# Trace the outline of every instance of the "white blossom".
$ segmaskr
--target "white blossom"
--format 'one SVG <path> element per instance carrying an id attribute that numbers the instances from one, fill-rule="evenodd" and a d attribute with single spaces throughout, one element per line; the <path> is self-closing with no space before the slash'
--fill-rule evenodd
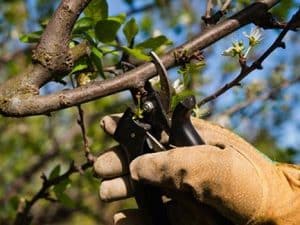
<path id="1" fill-rule="evenodd" d="M 253 46 L 252 47 L 258 44 L 262 39 L 262 32 L 260 28 L 256 27 L 253 30 L 253 27 L 248 35 L 246 32 L 243 32 L 244 35 L 247 39 L 248 37 L 249 45 L 249 46 Z"/>
<path id="2" fill-rule="evenodd" d="M 17 29 L 13 29 L 11 32 L 11 37 L 15 39 L 19 39 L 20 35 L 19 31 Z"/>
<path id="3" fill-rule="evenodd" d="M 234 57 L 238 55 L 239 57 L 242 54 L 245 48 L 244 44 L 242 44 L 244 43 L 240 41 L 236 41 L 232 43 L 232 46 L 225 50 L 222 54 L 224 56 L 229 56 Z"/>
<path id="4" fill-rule="evenodd" d="M 77 84 L 78 86 L 82 86 L 87 84 L 91 82 L 92 81 L 91 77 L 91 73 L 80 73 L 76 78 Z"/>
<path id="5" fill-rule="evenodd" d="M 173 83 L 172 85 L 174 89 L 176 94 L 178 94 L 184 90 L 184 85 L 181 81 L 180 79 L 176 79 Z"/>
<path id="6" fill-rule="evenodd" d="M 156 76 L 152 78 L 148 81 L 150 82 L 152 86 L 155 86 L 159 84 L 160 82 L 160 77 L 158 76 Z"/>
<path id="7" fill-rule="evenodd" d="M 222 55 L 225 56 L 233 56 L 233 47 L 232 46 L 230 47 L 223 52 Z"/>
<path id="8" fill-rule="evenodd" d="M 191 18 L 190 14 L 186 13 L 182 13 L 179 18 L 180 23 L 184 25 L 187 25 L 191 23 L 192 22 L 192 18 Z"/>
<path id="9" fill-rule="evenodd" d="M 201 118 L 209 113 L 209 112 L 208 108 L 199 107 L 197 104 L 194 109 L 191 111 L 193 112 L 192 116 L 196 118 Z"/>
<path id="10" fill-rule="evenodd" d="M 152 34 L 153 37 L 157 37 L 161 35 L 162 35 L 162 34 L 161 30 L 157 29 L 155 29 Z"/>

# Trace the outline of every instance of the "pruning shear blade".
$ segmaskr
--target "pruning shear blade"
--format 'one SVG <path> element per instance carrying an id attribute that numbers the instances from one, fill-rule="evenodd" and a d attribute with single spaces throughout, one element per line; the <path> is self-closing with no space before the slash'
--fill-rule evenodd
<path id="1" fill-rule="evenodd" d="M 151 51 L 150 54 L 156 67 L 160 80 L 160 89 L 159 93 L 162 105 L 164 109 L 166 114 L 169 114 L 170 110 L 171 102 L 171 89 L 169 81 L 167 75 L 167 71 L 160 59 L 154 51 Z"/>

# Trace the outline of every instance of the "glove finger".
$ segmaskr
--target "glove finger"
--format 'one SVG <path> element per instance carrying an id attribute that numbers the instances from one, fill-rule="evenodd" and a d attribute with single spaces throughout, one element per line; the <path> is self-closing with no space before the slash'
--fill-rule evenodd
<path id="1" fill-rule="evenodd" d="M 125 177 L 120 177 L 103 181 L 100 186 L 99 191 L 99 195 L 102 201 L 109 202 L 127 198 L 132 197 L 134 193 L 134 190 L 133 185 L 129 176 L 123 176 Z"/>
<path id="2" fill-rule="evenodd" d="M 208 145 L 203 145 L 199 146 L 195 146 L 179 148 L 167 151 L 150 154 L 146 154 L 138 157 L 130 163 L 130 170 L 131 176 L 134 180 L 141 181 L 157 185 L 182 191 L 188 187 L 188 182 L 196 177 L 207 174 L 212 175 L 210 172 L 211 168 L 211 165 L 207 165 L 212 161 L 211 157 L 213 152 L 220 152 L 224 151 L 217 147 Z M 221 158 L 220 154 L 218 157 Z"/>
<path id="3" fill-rule="evenodd" d="M 125 210 L 115 214 L 114 217 L 114 225 L 149 225 L 148 222 L 149 221 L 141 210 L 137 209 L 129 209 Z"/>
<path id="4" fill-rule="evenodd" d="M 260 156 L 256 157 L 258 165 L 238 149 L 232 146 L 227 146 L 219 147 L 207 145 L 201 145 L 199 146 L 185 147 L 163 152 L 148 154 L 139 157 L 132 161 L 130 168 L 131 176 L 134 180 L 151 183 L 151 184 L 175 190 L 184 191 L 192 193 L 199 202 L 205 203 L 215 208 L 227 218 L 231 218 L 233 222 L 244 224 L 258 213 L 263 206 L 264 192 L 263 185 L 265 181 L 259 167 L 264 166 L 267 170 L 273 166 L 267 161 L 261 161 Z"/>
<path id="5" fill-rule="evenodd" d="M 99 156 L 96 160 L 94 164 L 94 170 L 97 175 L 102 178 L 112 178 L 116 177 L 121 176 L 128 173 L 129 169 L 128 170 L 128 165 L 125 153 L 121 147 L 119 146 L 114 146 Z"/>
<path id="6" fill-rule="evenodd" d="M 100 125 L 105 132 L 110 135 L 112 135 L 114 134 L 117 127 L 118 122 L 120 119 L 122 115 L 123 114 L 115 114 L 111 115 L 105 116 L 101 119 L 100 124 Z"/>
<path id="7" fill-rule="evenodd" d="M 198 225 L 198 224 L 205 225 L 232 224 L 213 209 L 205 205 L 197 203 L 193 203 L 189 206 L 191 200 L 194 202 L 195 200 L 191 199 L 187 200 L 186 196 L 179 201 L 181 202 L 175 201 L 169 201 L 166 203 L 170 224 L 179 225 L 191 224 Z M 140 209 L 128 209 L 123 211 L 119 212 L 114 215 L 114 225 L 150 225 L 151 219 Z"/>

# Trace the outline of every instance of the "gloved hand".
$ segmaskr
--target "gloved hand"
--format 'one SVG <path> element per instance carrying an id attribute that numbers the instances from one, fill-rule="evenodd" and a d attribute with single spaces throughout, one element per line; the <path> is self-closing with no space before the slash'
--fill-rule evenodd
<path id="1" fill-rule="evenodd" d="M 140 156 L 131 162 L 129 168 L 126 162 L 125 154 L 120 147 L 114 147 L 98 157 L 94 165 L 95 172 L 104 179 L 100 187 L 100 196 L 102 200 L 112 201 L 133 196 L 134 190 L 131 180 L 148 183 L 162 187 L 170 192 L 172 201 L 166 201 L 172 224 L 199 225 L 227 225 L 231 224 L 238 225 L 254 224 L 267 225 L 300 225 L 300 166 L 276 163 L 269 160 L 243 139 L 231 132 L 219 126 L 203 120 L 193 119 L 192 121 L 199 134 L 204 141 L 205 145 L 177 148 L 172 150 Z M 139 210 L 128 210 L 115 215 L 114 223 L 120 225 L 147 225 L 147 220 Z M 114 134 L 119 116 L 107 116 L 102 119 L 101 125 L 107 133 Z"/>

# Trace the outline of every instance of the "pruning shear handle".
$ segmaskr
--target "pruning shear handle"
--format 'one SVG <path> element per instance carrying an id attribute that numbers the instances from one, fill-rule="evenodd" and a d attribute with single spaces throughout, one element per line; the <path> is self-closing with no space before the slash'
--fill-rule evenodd
<path id="1" fill-rule="evenodd" d="M 155 145 L 159 146 L 160 151 L 172 148 L 169 146 L 187 146 L 203 144 L 202 140 L 193 126 L 190 119 L 191 112 L 195 105 L 195 100 L 194 96 L 188 97 L 177 105 L 173 113 L 171 122 L 169 118 L 171 91 L 167 76 L 166 70 L 155 53 L 150 52 L 155 64 L 160 77 L 161 91 L 159 92 L 154 90 L 149 81 L 146 82 L 144 88 L 131 90 L 134 98 L 145 110 L 141 118 L 135 118 L 134 112 L 129 108 L 127 109 L 118 123 L 118 126 L 114 135 L 115 140 L 119 142 L 127 154 L 128 163 L 138 156 L 143 154 L 155 152 Z M 170 225 L 165 205 L 162 200 L 163 192 L 160 188 L 151 185 L 139 183 L 135 183 L 135 198 L 140 209 L 144 210 L 150 220 L 152 225 Z M 169 142 L 163 146 L 159 141 L 163 131 L 169 136 Z"/>
<path id="2" fill-rule="evenodd" d="M 194 96 L 189 96 L 186 98 L 177 105 L 173 113 L 172 118 L 172 124 L 171 128 L 170 133 L 169 143 L 178 147 L 181 146 L 188 146 L 199 145 L 204 144 L 204 142 L 200 137 L 191 122 L 190 118 L 192 110 L 195 106 L 196 105 L 196 101 Z"/>

